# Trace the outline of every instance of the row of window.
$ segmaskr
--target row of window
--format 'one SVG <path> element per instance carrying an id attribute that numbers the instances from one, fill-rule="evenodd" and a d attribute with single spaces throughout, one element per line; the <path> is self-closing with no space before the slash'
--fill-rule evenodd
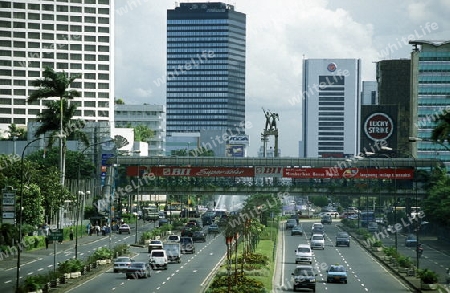
<path id="1" fill-rule="evenodd" d="M 1 60 L 0 58 L 0 66 L 8 66 L 21 67 L 36 68 L 41 69 L 47 67 L 55 68 L 54 62 L 24 61 L 19 61 Z M 78 69 L 80 70 L 84 68 L 84 70 L 92 70 L 105 71 L 109 72 L 109 65 L 105 65 L 101 64 L 98 65 L 90 63 L 85 63 L 84 65 L 81 63 L 64 63 L 56 62 L 56 69 L 70 69 Z M 21 74 L 20 76 L 26 76 Z"/>
<path id="2" fill-rule="evenodd" d="M 194 48 L 176 48 L 172 49 L 168 48 L 167 50 L 168 58 L 176 58 L 176 56 L 179 56 L 174 54 L 181 53 L 186 53 L 199 54 L 198 49 Z M 223 48 L 216 48 L 214 49 L 214 53 L 229 53 L 234 51 L 226 47 Z"/>
<path id="3" fill-rule="evenodd" d="M 342 135 L 343 137 L 344 133 L 345 132 L 319 132 L 319 134 L 318 132 L 319 136 L 328 135 Z"/>
<path id="4" fill-rule="evenodd" d="M 10 98 L 0 98 L 0 105 L 26 105 L 26 107 L 22 108 L 12 108 L 14 114 L 25 114 L 25 110 L 29 109 L 28 110 L 28 114 L 37 114 L 38 109 L 30 109 L 28 104 L 25 99 L 15 98 L 14 99 Z M 73 99 L 70 103 L 78 108 L 83 106 L 86 107 L 97 108 L 95 107 L 104 108 L 108 108 L 109 106 L 109 102 L 107 101 L 73 101 Z"/>
<path id="5" fill-rule="evenodd" d="M 319 111 L 327 111 L 325 110 L 332 111 L 344 111 L 344 107 L 319 107 Z"/>
<path id="6" fill-rule="evenodd" d="M 344 127 L 340 126 L 336 126 L 332 127 L 328 126 L 329 127 L 322 127 L 324 126 L 320 127 L 317 129 L 326 131 L 335 130 L 344 130 Z"/>
<path id="7" fill-rule="evenodd" d="M 226 19 L 194 19 L 182 20 L 178 20 L 168 19 L 167 22 L 168 27 L 171 25 L 176 25 L 180 24 L 184 26 L 185 25 L 195 25 L 200 24 L 198 25 L 209 24 L 228 24 L 230 20 Z"/>
<path id="8" fill-rule="evenodd" d="M 210 98 L 223 97 L 227 97 L 230 95 L 227 93 L 167 93 L 167 98 L 173 98 L 171 97 L 178 98 L 199 97 Z"/>
<path id="9" fill-rule="evenodd" d="M 55 15 L 57 21 L 68 22 L 68 21 L 73 22 L 83 22 L 83 16 L 70 15 L 72 16 L 67 15 L 55 14 L 43 14 L 42 20 L 54 20 Z M 38 13 L 12 12 L 12 18 L 15 20 L 22 19 L 30 21 L 31 20 L 41 20 L 41 15 Z M 86 23 L 90 23 L 109 24 L 109 17 L 105 17 L 85 16 L 84 21 Z M 1 11 L 0 18 L 6 18 L 11 19 L 11 13 L 6 11 Z M 107 8 L 108 13 L 98 13 L 101 14 L 105 14 L 109 15 L 109 11 Z"/>
<path id="10" fill-rule="evenodd" d="M 224 30 L 226 31 L 195 31 L 175 32 L 167 32 L 167 36 L 168 40 L 175 37 L 204 37 L 205 42 L 208 38 L 215 36 L 226 36 L 228 39 L 229 34 L 228 30 Z M 172 40 L 173 42 L 176 38 Z"/>
<path id="11" fill-rule="evenodd" d="M 173 88 L 171 89 L 175 90 L 177 89 L 173 87 L 177 87 L 196 86 L 204 87 L 213 86 L 227 86 L 229 85 L 228 81 L 222 82 L 211 81 L 205 82 L 204 81 L 200 82 L 192 82 L 194 81 L 186 82 L 177 82 L 169 81 L 168 84 L 168 88 Z"/>
<path id="12" fill-rule="evenodd" d="M 213 98 L 199 99 L 193 98 L 188 100 L 184 99 L 171 98 L 171 99 L 167 101 L 167 106 L 175 106 L 179 105 L 178 103 L 182 104 L 191 103 L 197 103 L 201 104 L 210 103 L 226 103 L 230 100 L 228 99 L 216 99 L 218 98 L 211 99 Z"/>
<path id="13" fill-rule="evenodd" d="M 41 39 L 54 40 L 56 35 L 56 40 L 69 41 L 73 42 L 74 41 L 80 41 L 91 42 L 110 43 L 110 37 L 101 35 L 97 37 L 96 35 L 83 35 L 85 36 L 72 34 L 71 35 L 58 33 L 57 34 L 51 33 L 47 33 L 43 32 L 41 35 Z M 13 32 L 4 30 L 0 32 L 0 37 L 19 39 L 21 38 L 26 39 L 27 37 L 26 31 L 19 31 L 17 30 Z M 49 43 L 43 43 L 44 47 L 51 47 L 56 45 Z M 7 41 L 9 40 L 2 40 L 2 43 Z M 33 35 L 28 34 L 28 38 Z M 70 44 L 73 45 L 81 45 L 79 44 Z"/>
<path id="14" fill-rule="evenodd" d="M 223 25 L 219 24 L 221 25 L 206 25 L 200 26 L 194 25 L 174 26 L 170 26 L 172 25 L 167 26 L 167 30 L 168 32 L 179 31 L 202 31 L 221 30 L 227 30 L 229 29 L 229 25 Z"/>
<path id="15" fill-rule="evenodd" d="M 109 33 L 109 26 L 89 26 L 87 25 L 83 26 L 77 25 L 57 24 L 56 27 L 58 31 L 84 32 L 89 33 L 93 32 L 102 33 Z M 29 23 L 21 22 L 14 22 L 12 26 L 10 21 L 6 21 L 0 20 L 0 28 L 7 28 L 11 29 L 12 28 L 17 29 L 24 28 L 40 30 L 41 23 L 37 23 L 27 22 Z"/>

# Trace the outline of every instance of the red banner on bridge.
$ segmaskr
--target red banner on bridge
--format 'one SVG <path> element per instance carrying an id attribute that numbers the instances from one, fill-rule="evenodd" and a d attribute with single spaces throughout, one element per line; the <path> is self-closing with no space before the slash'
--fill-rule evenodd
<path id="1" fill-rule="evenodd" d="M 387 179 L 408 180 L 413 179 L 414 173 L 414 169 L 388 169 L 366 168 L 341 168 L 334 167 L 330 168 L 283 168 L 283 177 L 303 179 L 335 179 L 344 178 L 367 179 Z"/>

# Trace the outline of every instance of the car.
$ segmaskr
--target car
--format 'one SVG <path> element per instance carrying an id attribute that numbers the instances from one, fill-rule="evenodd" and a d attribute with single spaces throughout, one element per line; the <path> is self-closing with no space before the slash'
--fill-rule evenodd
<path id="1" fill-rule="evenodd" d="M 286 230 L 291 229 L 297 225 L 297 220 L 293 219 L 288 219 L 286 222 Z"/>
<path id="2" fill-rule="evenodd" d="M 169 235 L 167 238 L 167 241 L 170 242 L 176 242 L 176 243 L 180 242 L 180 237 L 179 235 L 171 234 L 173 235 Z"/>
<path id="3" fill-rule="evenodd" d="M 314 228 L 324 229 L 324 225 L 321 223 L 313 223 L 312 228 L 311 226 L 311 230 L 316 229 Z"/>
<path id="4" fill-rule="evenodd" d="M 378 223 L 374 222 L 369 222 L 367 226 L 368 232 L 378 232 L 379 230 Z"/>
<path id="5" fill-rule="evenodd" d="M 414 234 L 410 234 L 406 237 L 405 242 L 405 246 L 408 247 L 417 247 L 418 241 L 417 242 L 417 238 Z"/>
<path id="6" fill-rule="evenodd" d="M 150 240 L 149 244 L 148 245 L 148 253 L 150 253 L 153 251 L 151 250 L 159 249 L 163 249 L 163 242 L 160 240 Z"/>
<path id="7" fill-rule="evenodd" d="M 151 269 L 149 264 L 145 262 L 133 262 L 126 270 L 126 277 L 127 279 L 131 278 L 138 279 L 142 277 L 145 278 L 151 277 Z"/>
<path id="8" fill-rule="evenodd" d="M 309 262 L 309 264 L 312 264 L 312 251 L 309 245 L 305 244 L 299 244 L 296 250 L 295 251 L 296 255 L 295 262 L 296 264 L 300 262 Z"/>
<path id="9" fill-rule="evenodd" d="M 310 239 L 310 245 L 311 249 L 320 248 L 323 250 L 324 250 L 325 242 L 324 235 L 318 234 L 313 234 Z"/>
<path id="10" fill-rule="evenodd" d="M 294 226 L 291 231 L 291 236 L 295 235 L 299 235 L 302 236 L 303 234 L 303 230 L 302 226 L 296 225 L 298 226 Z"/>
<path id="11" fill-rule="evenodd" d="M 327 271 L 327 283 L 336 282 L 340 283 L 342 282 L 346 284 L 347 284 L 347 272 L 344 266 L 336 264 L 337 265 L 330 265 L 330 266 Z"/>
<path id="12" fill-rule="evenodd" d="M 324 235 L 325 233 L 323 228 L 318 227 L 314 228 L 311 232 L 311 235 L 315 234 L 319 234 Z"/>
<path id="13" fill-rule="evenodd" d="M 127 224 L 122 224 L 121 226 L 120 224 L 119 230 L 118 228 L 119 234 L 126 233 L 131 234 L 131 229 L 129 225 Z"/>
<path id="14" fill-rule="evenodd" d="M 193 241 L 196 242 L 206 242 L 206 236 L 204 232 L 202 231 L 194 231 L 192 237 Z"/>
<path id="15" fill-rule="evenodd" d="M 186 254 L 184 253 L 189 253 L 193 254 L 195 253 L 195 249 L 194 242 L 192 238 L 193 237 L 181 237 L 180 240 L 180 245 L 181 253 Z"/>
<path id="16" fill-rule="evenodd" d="M 181 237 L 185 237 L 184 236 L 188 237 L 192 237 L 194 232 L 192 227 L 190 227 L 186 226 L 182 228 L 181 233 Z"/>
<path id="17" fill-rule="evenodd" d="M 338 232 L 336 236 L 335 247 L 342 245 L 349 247 L 350 247 L 350 237 L 348 233 L 346 232 Z"/>
<path id="18" fill-rule="evenodd" d="M 156 269 L 160 268 L 166 270 L 167 270 L 168 259 L 166 251 L 163 249 L 155 249 L 151 251 L 149 259 L 149 262 L 152 269 Z"/>
<path id="19" fill-rule="evenodd" d="M 293 285 L 293 289 L 294 293 L 297 289 L 305 289 L 303 288 L 311 289 L 314 293 L 316 290 L 316 278 L 317 274 L 314 270 L 314 268 L 310 265 L 300 265 L 295 268 L 295 269 L 292 275 L 294 279 Z"/>
<path id="20" fill-rule="evenodd" d="M 118 257 L 118 258 L 114 260 L 113 267 L 113 271 L 114 273 L 121 272 L 125 272 L 130 265 L 132 264 L 133 260 L 129 257 Z"/>
<path id="21" fill-rule="evenodd" d="M 160 218 L 158 221 L 158 226 L 160 227 L 166 224 L 168 224 L 168 222 L 169 222 L 167 218 Z"/>
<path id="22" fill-rule="evenodd" d="M 331 215 L 324 215 L 323 217 L 322 215 L 321 222 L 323 224 L 332 224 L 332 219 Z"/>
<path id="23" fill-rule="evenodd" d="M 213 223 L 214 224 L 209 225 L 208 228 L 208 234 L 216 234 L 220 233 L 220 230 L 218 225 Z"/>

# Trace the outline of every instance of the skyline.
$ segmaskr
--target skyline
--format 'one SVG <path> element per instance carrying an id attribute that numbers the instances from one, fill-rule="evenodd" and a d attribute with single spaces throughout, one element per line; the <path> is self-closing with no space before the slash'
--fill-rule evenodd
<path id="1" fill-rule="evenodd" d="M 337 2 L 322 0 L 311 2 L 290 0 L 277 4 L 267 1 L 246 0 L 248 1 L 221 1 L 235 6 L 235 10 L 247 14 L 246 105 L 246 121 L 253 127 L 246 130 L 250 137 L 249 156 L 256 156 L 260 145 L 260 134 L 264 127 L 264 114 L 260 107 L 279 113 L 280 119 L 278 125 L 280 133 L 279 142 L 282 156 L 298 157 L 298 143 L 301 137 L 301 110 L 300 103 L 291 103 L 302 94 L 302 59 L 335 58 L 354 58 L 361 59 L 362 67 L 362 81 L 375 80 L 375 66 L 374 62 L 387 59 L 409 58 L 413 47 L 406 42 L 410 39 L 444 40 L 449 38 L 450 30 L 446 16 L 450 11 L 450 3 L 444 0 L 438 1 L 410 1 L 404 0 L 393 3 L 387 0 L 377 1 L 377 3 L 364 3 L 354 0 L 345 0 Z M 175 8 L 175 2 L 166 0 L 156 2 L 141 0 L 134 1 L 115 1 L 116 43 L 116 64 L 115 97 L 123 99 L 126 104 L 166 104 L 165 96 L 166 58 L 166 10 Z"/>

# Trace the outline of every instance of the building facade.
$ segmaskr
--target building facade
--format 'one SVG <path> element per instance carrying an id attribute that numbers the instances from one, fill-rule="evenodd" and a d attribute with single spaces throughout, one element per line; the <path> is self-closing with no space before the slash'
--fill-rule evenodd
<path id="1" fill-rule="evenodd" d="M 4 131 L 13 123 L 19 126 L 25 126 L 30 122 L 36 121 L 36 115 L 45 108 L 45 101 L 41 101 L 31 104 L 27 104 L 27 98 L 34 89 L 31 82 L 42 77 L 44 67 L 50 67 L 59 72 L 64 71 L 70 75 L 75 74 L 81 74 L 81 78 L 75 80 L 71 87 L 81 92 L 81 97 L 70 101 L 78 107 L 74 118 L 80 118 L 88 122 L 113 122 L 114 116 L 114 0 L 57 1 L 53 0 L 30 1 L 26 0 L 5 0 L 0 3 L 0 129 Z"/>
<path id="2" fill-rule="evenodd" d="M 386 139 L 389 147 L 393 149 L 393 155 L 404 157 L 411 153 L 411 145 L 409 142 L 409 137 L 404 133 L 409 133 L 410 129 L 410 102 L 411 98 L 410 87 L 411 59 L 398 59 L 396 60 L 383 60 L 376 63 L 376 75 L 378 86 L 379 105 L 384 106 L 394 106 L 398 109 L 396 111 L 391 107 L 387 108 L 387 112 L 383 112 L 388 116 L 391 116 L 392 121 L 395 121 L 393 128 L 393 134 Z"/>
<path id="3" fill-rule="evenodd" d="M 246 45 L 246 18 L 245 14 L 235 11 L 233 5 L 216 2 L 209 2 L 197 3 L 181 3 L 176 7 L 167 11 L 167 134 L 188 132 L 193 133 L 203 130 L 224 132 L 228 129 L 233 129 L 245 120 L 245 67 Z"/>
<path id="4" fill-rule="evenodd" d="M 145 126 L 152 130 L 154 132 L 154 136 L 148 141 L 148 149 L 149 155 L 154 156 L 165 155 L 165 147 L 166 133 L 165 129 L 166 119 L 166 111 L 164 105 L 115 105 L 115 128 L 132 128 L 140 125 Z"/>
<path id="5" fill-rule="evenodd" d="M 363 81 L 362 84 L 361 101 L 361 105 L 375 105 L 379 104 L 378 97 L 378 86 L 376 81 Z"/>
<path id="6" fill-rule="evenodd" d="M 303 126 L 302 147 L 300 147 L 300 157 L 339 157 L 352 156 L 358 154 L 360 139 L 359 131 L 360 119 L 360 82 L 361 68 L 359 59 L 304 59 L 303 64 L 303 82 L 302 86 L 304 95 L 302 108 L 303 114 Z"/>
<path id="7" fill-rule="evenodd" d="M 413 155 L 417 155 L 418 158 L 437 158 L 443 161 L 446 165 L 448 173 L 450 170 L 450 142 L 447 141 L 442 144 L 426 141 L 430 139 L 433 130 L 437 124 L 437 118 L 441 115 L 447 113 L 450 106 L 450 41 L 444 41 L 440 42 L 436 41 L 419 40 L 408 42 L 413 45 L 413 50 L 411 54 L 411 115 L 412 125 L 409 136 L 423 140 L 413 144 Z"/>

